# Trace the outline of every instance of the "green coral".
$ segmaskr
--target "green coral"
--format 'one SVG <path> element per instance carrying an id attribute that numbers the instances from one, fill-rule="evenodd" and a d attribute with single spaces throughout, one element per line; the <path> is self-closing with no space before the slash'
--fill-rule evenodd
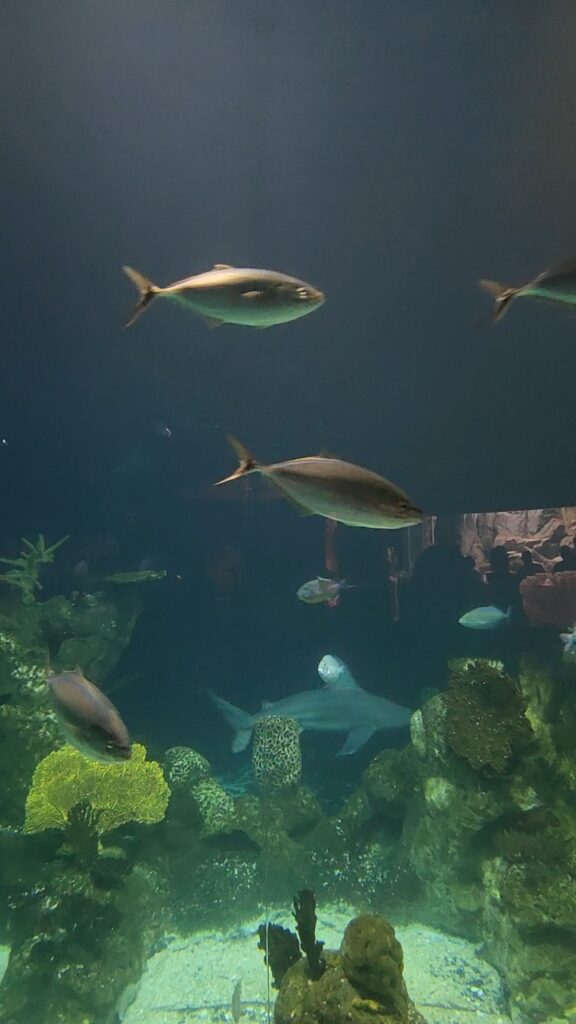
<path id="1" fill-rule="evenodd" d="M 68 745 L 44 758 L 36 768 L 26 802 L 25 833 L 33 833 L 52 828 L 64 828 L 68 825 L 70 810 L 81 802 L 89 805 L 97 817 L 99 833 L 104 833 L 129 821 L 144 823 L 158 822 L 164 817 L 170 792 L 160 767 L 156 762 L 146 760 L 146 750 L 141 744 L 134 744 L 130 760 L 121 764 L 105 764 L 90 760 Z"/>
<path id="2" fill-rule="evenodd" d="M 235 813 L 235 806 L 233 798 L 212 778 L 207 778 L 197 783 L 192 790 L 192 795 L 202 819 L 202 830 L 205 835 L 216 834 L 220 832 L 230 830 L 234 827 Z"/>
<path id="3" fill-rule="evenodd" d="M 166 750 L 164 761 L 166 776 L 172 789 L 196 785 L 199 782 L 211 778 L 211 769 L 209 761 L 194 749 L 182 746 L 178 746 Z"/>
<path id="4" fill-rule="evenodd" d="M 32 604 L 35 600 L 35 591 L 43 589 L 39 579 L 41 569 L 46 565 L 53 563 L 56 551 L 67 541 L 68 535 L 62 538 L 51 546 L 47 546 L 43 535 L 39 534 L 35 543 L 25 538 L 21 539 L 23 547 L 18 558 L 12 559 L 0 557 L 0 563 L 12 567 L 5 573 L 0 575 L 0 579 L 21 591 L 21 599 L 24 604 Z"/>

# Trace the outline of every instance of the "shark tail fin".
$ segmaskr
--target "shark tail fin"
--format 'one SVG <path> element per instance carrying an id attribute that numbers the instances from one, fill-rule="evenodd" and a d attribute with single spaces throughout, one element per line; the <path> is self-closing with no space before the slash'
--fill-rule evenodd
<path id="1" fill-rule="evenodd" d="M 233 729 L 235 733 L 232 744 L 232 752 L 239 752 L 246 749 L 250 741 L 254 724 L 253 717 L 248 713 L 239 708 L 210 691 L 210 697 L 229 725 Z"/>
<path id="2" fill-rule="evenodd" d="M 237 479 L 253 472 L 257 472 L 261 468 L 260 465 L 245 445 L 232 435 L 228 434 L 227 439 L 237 456 L 239 463 L 238 468 L 230 475 L 216 482 L 215 486 Z"/>
<path id="3" fill-rule="evenodd" d="M 495 303 L 492 312 L 477 325 L 480 326 L 486 323 L 495 323 L 504 315 L 510 303 L 517 294 L 518 289 L 494 281 L 481 279 L 478 283 L 479 287 L 493 298 Z"/>
<path id="4" fill-rule="evenodd" d="M 125 325 L 127 327 L 131 326 L 139 317 L 144 310 L 160 289 L 150 280 L 142 274 L 131 267 L 126 265 L 122 268 L 136 287 L 138 292 L 138 302 L 131 317 Z"/>

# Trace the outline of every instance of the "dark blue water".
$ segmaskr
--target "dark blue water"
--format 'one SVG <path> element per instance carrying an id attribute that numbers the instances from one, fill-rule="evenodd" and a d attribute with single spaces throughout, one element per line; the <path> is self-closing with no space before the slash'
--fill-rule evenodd
<path id="1" fill-rule="evenodd" d="M 574 7 L 569 3 L 378 3 L 180 0 L 87 4 L 10 0 L 4 5 L 0 68 L 3 109 L 2 352 L 0 366 L 0 452 L 0 549 L 12 555 L 22 535 L 71 536 L 46 593 L 69 587 L 72 566 L 85 557 L 97 568 L 135 569 L 144 558 L 169 571 L 167 581 L 144 593 L 145 610 L 122 668 L 142 672 L 141 682 L 117 699 L 136 732 L 153 744 L 187 743 L 205 750 L 207 735 L 229 739 L 204 696 L 208 685 L 248 706 L 316 682 L 316 661 L 329 650 L 347 659 L 367 686 L 410 704 L 423 681 L 405 660 L 406 640 L 391 625 L 383 572 L 386 539 L 376 532 L 339 530 L 340 569 L 361 587 L 336 610 L 302 608 L 293 597 L 297 586 L 323 569 L 324 525 L 277 501 L 259 501 L 263 489 L 216 495 L 210 485 L 235 465 L 224 435 L 234 431 L 265 461 L 313 453 L 322 446 L 388 475 L 430 514 L 568 504 L 574 500 L 573 382 L 576 363 L 575 321 L 562 313 L 520 302 L 495 329 L 472 330 L 490 303 L 475 287 L 480 275 L 519 282 L 575 250 Z M 119 266 L 129 262 L 164 284 L 219 262 L 276 267 L 316 283 L 328 294 L 326 306 L 308 318 L 264 332 L 226 326 L 214 332 L 181 309 L 154 307 L 129 332 L 121 330 L 135 297 Z M 237 585 L 222 599 L 213 568 L 227 548 L 239 567 Z"/>

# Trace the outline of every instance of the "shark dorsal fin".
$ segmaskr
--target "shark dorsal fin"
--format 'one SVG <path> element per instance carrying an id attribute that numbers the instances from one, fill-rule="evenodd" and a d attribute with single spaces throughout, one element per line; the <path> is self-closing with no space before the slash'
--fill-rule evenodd
<path id="1" fill-rule="evenodd" d="M 223 270 L 234 269 L 231 265 L 223 263 L 216 263 L 213 267 L 214 270 Z"/>

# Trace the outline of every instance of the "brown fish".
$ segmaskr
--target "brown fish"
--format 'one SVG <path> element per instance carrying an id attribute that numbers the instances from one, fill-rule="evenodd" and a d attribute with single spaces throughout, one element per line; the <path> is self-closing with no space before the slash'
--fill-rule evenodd
<path id="1" fill-rule="evenodd" d="M 89 758 L 104 762 L 113 762 L 129 759 L 131 755 L 131 744 L 128 732 L 118 712 L 109 699 L 92 683 L 84 677 L 81 670 L 76 670 L 50 675 L 47 682 L 56 716 L 63 732 L 69 742 Z"/>
<path id="2" fill-rule="evenodd" d="M 512 301 L 521 297 L 531 298 L 569 307 L 576 307 L 576 257 L 564 261 L 551 268 L 546 270 L 524 285 L 513 287 L 489 280 L 482 280 L 478 282 L 480 287 L 494 298 L 495 304 L 492 312 L 486 320 L 495 323 L 503 316 Z"/>
<path id="3" fill-rule="evenodd" d="M 264 328 L 296 319 L 308 314 L 323 304 L 326 298 L 321 291 L 304 281 L 276 271 L 250 268 L 239 268 L 217 263 L 213 269 L 160 288 L 139 272 L 128 266 L 122 268 L 138 289 L 139 300 L 133 315 L 126 325 L 130 327 L 154 298 L 166 298 L 185 306 L 202 318 L 211 328 L 225 323 Z"/>
<path id="4" fill-rule="evenodd" d="M 259 463 L 241 442 L 229 435 L 228 440 L 236 453 L 240 464 L 236 471 L 216 484 L 220 485 L 254 472 L 260 473 L 305 514 L 314 514 L 338 521 L 350 526 L 380 529 L 398 529 L 422 522 L 423 514 L 399 488 L 375 472 L 325 454 L 295 459 L 266 466 Z"/>

